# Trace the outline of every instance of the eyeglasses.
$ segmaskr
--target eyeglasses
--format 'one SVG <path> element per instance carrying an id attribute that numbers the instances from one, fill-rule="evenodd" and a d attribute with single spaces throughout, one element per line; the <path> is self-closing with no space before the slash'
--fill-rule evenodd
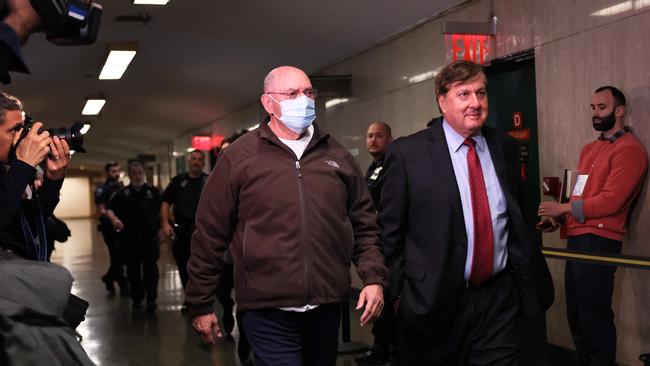
<path id="1" fill-rule="evenodd" d="M 289 99 L 293 99 L 297 98 L 300 94 L 304 94 L 306 96 L 311 99 L 315 99 L 316 98 L 318 93 L 316 88 L 308 88 L 307 89 L 299 90 L 291 90 L 287 92 L 268 92 L 265 94 L 278 94 L 286 96 Z"/>

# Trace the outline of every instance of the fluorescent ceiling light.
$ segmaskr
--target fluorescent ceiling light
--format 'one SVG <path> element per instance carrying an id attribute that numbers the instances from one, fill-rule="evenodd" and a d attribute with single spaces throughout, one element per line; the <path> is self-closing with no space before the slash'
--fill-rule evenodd
<path id="1" fill-rule="evenodd" d="M 99 77 L 100 80 L 113 80 L 120 79 L 123 75 L 129 65 L 136 54 L 136 50 L 111 50 L 108 56 L 100 74 Z"/>
<path id="2" fill-rule="evenodd" d="M 90 130 L 91 126 L 89 123 L 85 123 L 81 129 L 80 132 L 83 136 L 84 135 Z"/>
<path id="3" fill-rule="evenodd" d="M 106 100 L 104 99 L 88 99 L 82 111 L 82 115 L 98 115 L 106 102 Z"/>
<path id="4" fill-rule="evenodd" d="M 333 99 L 326 101 L 325 105 L 326 109 L 333 107 L 340 104 L 345 103 L 349 101 L 349 98 L 337 98 Z"/>
<path id="5" fill-rule="evenodd" d="M 625 1 L 602 9 L 591 14 L 591 16 L 610 16 L 625 12 L 633 9 L 634 5 L 632 0 L 628 0 L 630 1 Z"/>
<path id="6" fill-rule="evenodd" d="M 637 10 L 650 6 L 650 0 L 636 0 L 634 6 L 635 10 Z"/>
<path id="7" fill-rule="evenodd" d="M 412 76 L 408 78 L 408 82 L 411 84 L 419 83 L 437 76 L 438 72 L 437 70 L 431 70 L 433 71 L 429 71 Z"/>
<path id="8" fill-rule="evenodd" d="M 195 148 L 191 147 L 190 147 L 186 149 L 186 151 L 191 153 L 192 152 L 196 150 Z"/>
<path id="9" fill-rule="evenodd" d="M 170 1 L 168 0 L 134 0 L 133 3 L 137 5 L 165 5 Z"/>

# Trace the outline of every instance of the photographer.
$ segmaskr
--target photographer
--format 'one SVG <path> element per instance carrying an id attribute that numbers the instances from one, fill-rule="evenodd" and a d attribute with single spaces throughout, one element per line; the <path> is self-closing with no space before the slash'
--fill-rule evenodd
<path id="1" fill-rule="evenodd" d="M 21 45 L 25 44 L 30 34 L 36 30 L 41 24 L 41 19 L 35 10 L 31 5 L 29 0 L 6 0 L 6 6 L 9 13 L 0 24 L 0 81 L 4 84 L 10 83 L 11 79 L 8 72 L 14 71 L 30 73 L 23 59 L 20 49 Z"/>
<path id="2" fill-rule="evenodd" d="M 0 238 L 0 255 L 5 258 L 16 255 L 24 258 L 45 261 L 47 255 L 45 239 L 44 218 L 51 215 L 59 200 L 59 195 L 66 169 L 70 160 L 70 151 L 67 142 L 56 137 L 51 138 L 47 131 L 39 132 L 43 123 L 36 122 L 22 140 L 18 141 L 22 133 L 24 120 L 21 101 L 10 95 L 0 92 L 0 166 Z M 45 172 L 43 185 L 36 194 L 32 186 L 36 172 L 36 166 L 43 163 Z"/>

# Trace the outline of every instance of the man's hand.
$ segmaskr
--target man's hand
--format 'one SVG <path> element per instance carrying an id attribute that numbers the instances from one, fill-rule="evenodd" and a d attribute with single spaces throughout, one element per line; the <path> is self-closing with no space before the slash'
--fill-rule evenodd
<path id="1" fill-rule="evenodd" d="M 219 327 L 217 318 L 214 313 L 208 313 L 210 314 L 200 315 L 196 317 L 192 320 L 192 324 L 196 331 L 200 334 L 203 341 L 211 343 L 216 343 L 218 339 L 222 337 L 223 335 Z"/>
<path id="2" fill-rule="evenodd" d="M 64 178 L 66 170 L 70 162 L 71 155 L 69 147 L 66 141 L 60 139 L 56 136 L 54 136 L 50 145 L 50 153 L 46 163 L 46 175 L 49 180 L 59 180 Z"/>
<path id="3" fill-rule="evenodd" d="M 571 203 L 563 203 L 561 204 L 557 202 L 551 201 L 546 201 L 540 203 L 538 210 L 538 216 L 556 217 L 571 213 Z"/>
<path id="4" fill-rule="evenodd" d="M 174 232 L 172 226 L 167 222 L 161 226 L 161 227 L 159 231 L 159 240 L 163 240 L 167 239 L 168 240 L 172 240 L 174 235 Z"/>
<path id="5" fill-rule="evenodd" d="M 544 217 L 536 224 L 536 228 L 541 231 L 545 233 L 556 231 L 560 226 L 556 219 L 553 217 Z"/>
<path id="6" fill-rule="evenodd" d="M 50 137 L 49 132 L 45 131 L 39 134 L 38 131 L 44 125 L 40 122 L 36 122 L 32 127 L 25 137 L 16 148 L 16 158 L 34 167 L 41 163 L 50 152 L 52 141 Z M 14 147 L 24 130 L 21 129 L 16 135 L 14 139 Z"/>
<path id="7" fill-rule="evenodd" d="M 115 231 L 121 231 L 123 228 L 124 230 L 124 225 L 122 221 L 118 218 L 114 219 L 116 220 L 112 220 L 112 224 Z"/>
<path id="8" fill-rule="evenodd" d="M 376 284 L 372 284 L 364 287 L 360 294 L 356 309 L 359 310 L 365 305 L 365 309 L 360 319 L 361 328 L 379 316 L 384 306 L 383 291 L 383 286 Z"/>
<path id="9" fill-rule="evenodd" d="M 41 25 L 41 18 L 31 5 L 29 0 L 8 0 L 6 2 L 9 13 L 3 21 L 12 28 L 16 33 L 20 41 L 24 44 L 27 40 L 30 34 L 36 30 Z"/>

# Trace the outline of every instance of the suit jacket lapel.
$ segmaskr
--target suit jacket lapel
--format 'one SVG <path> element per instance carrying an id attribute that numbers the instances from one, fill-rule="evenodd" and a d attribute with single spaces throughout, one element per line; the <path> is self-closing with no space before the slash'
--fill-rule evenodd
<path id="1" fill-rule="evenodd" d="M 430 140 L 427 147 L 432 157 L 436 170 L 455 213 L 460 221 L 464 224 L 460 194 L 447 144 L 441 122 L 439 121 L 430 126 Z"/>

